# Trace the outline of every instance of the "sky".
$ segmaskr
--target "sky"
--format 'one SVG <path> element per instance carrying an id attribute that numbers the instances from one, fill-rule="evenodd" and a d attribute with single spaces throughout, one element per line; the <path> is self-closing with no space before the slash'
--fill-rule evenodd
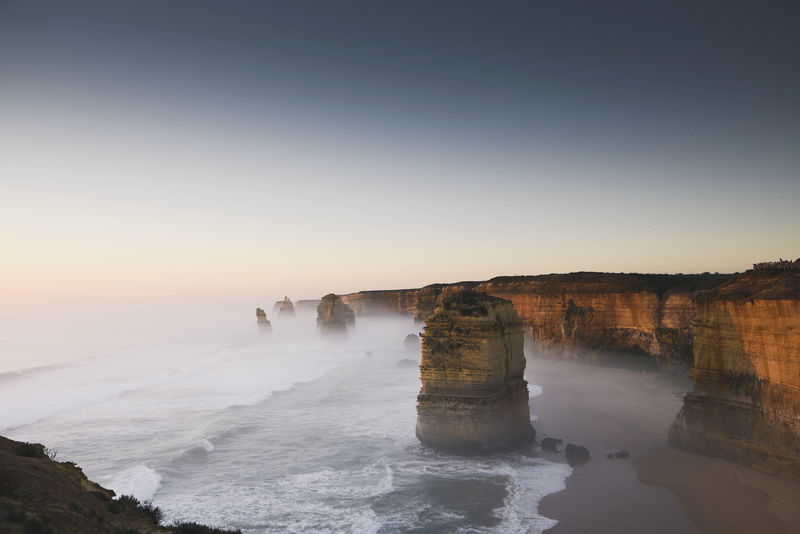
<path id="1" fill-rule="evenodd" d="M 682 273 L 743 271 L 756 261 L 800 256 L 800 6 L 796 1 L 710 2 L 623 1 L 431 2 L 184 1 L 54 2 L 0 0 L 0 302 L 44 302 L 68 299 L 318 297 L 326 293 L 407 287 L 507 275 L 581 271 Z"/>

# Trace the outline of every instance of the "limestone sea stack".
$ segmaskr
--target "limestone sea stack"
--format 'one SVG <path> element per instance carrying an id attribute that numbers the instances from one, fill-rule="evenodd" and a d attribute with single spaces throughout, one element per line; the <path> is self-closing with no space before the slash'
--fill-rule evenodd
<path id="1" fill-rule="evenodd" d="M 278 314 L 279 318 L 295 317 L 295 312 L 293 304 L 291 300 L 285 295 L 284 299 L 278 304 L 280 304 Z"/>
<path id="2" fill-rule="evenodd" d="M 270 322 L 267 318 L 265 311 L 261 308 L 257 308 L 256 313 L 257 320 L 257 324 L 259 328 L 259 331 L 266 332 L 271 331 L 272 327 Z"/>
<path id="3" fill-rule="evenodd" d="M 352 309 L 346 304 L 342 300 L 339 296 L 332 293 L 324 296 L 320 301 L 317 307 L 317 324 L 323 334 L 339 334 L 347 332 L 347 326 L 353 326 L 355 323 L 355 315 Z"/>
<path id="4" fill-rule="evenodd" d="M 508 300 L 472 291 L 463 291 L 450 296 L 440 302 L 428 318 L 422 338 L 422 359 L 420 367 L 422 386 L 418 399 L 417 437 L 424 444 L 438 449 L 460 453 L 483 453 L 514 448 L 532 440 L 536 434 L 530 423 L 528 384 L 523 378 L 526 362 L 524 354 L 522 321 Z"/>

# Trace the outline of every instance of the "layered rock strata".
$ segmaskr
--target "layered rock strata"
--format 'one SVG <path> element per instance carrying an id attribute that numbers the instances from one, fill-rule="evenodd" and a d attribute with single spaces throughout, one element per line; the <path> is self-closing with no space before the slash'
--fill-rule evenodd
<path id="1" fill-rule="evenodd" d="M 417 437 L 425 445 L 444 450 L 465 453 L 482 453 L 511 448 L 533 440 L 535 433 L 530 423 L 527 382 L 523 378 L 526 363 L 523 348 L 522 321 L 508 301 L 482 293 L 463 291 L 444 299 L 427 319 L 422 339 L 422 360 L 419 368 L 422 386 L 418 399 Z"/>
<path id="2" fill-rule="evenodd" d="M 317 325 L 323 334 L 339 334 L 347 332 L 347 327 L 355 325 L 355 315 L 352 309 L 346 304 L 342 300 L 339 296 L 332 293 L 323 297 L 320 301 L 317 307 Z"/>
<path id="3" fill-rule="evenodd" d="M 258 307 L 256 311 L 257 323 L 259 331 L 266 332 L 271 331 L 272 327 L 270 322 L 267 318 L 265 311 Z"/>
<path id="4" fill-rule="evenodd" d="M 541 355 L 570 353 L 570 349 L 577 347 L 634 351 L 661 357 L 666 360 L 690 363 L 692 358 L 693 320 L 695 311 L 693 299 L 699 293 L 729 280 L 731 275 L 656 275 L 600 273 L 573 273 L 561 275 L 499 277 L 483 282 L 462 282 L 454 284 L 438 284 L 416 289 L 361 292 L 342 296 L 359 315 L 379 315 L 398 314 L 411 315 L 423 321 L 443 299 L 457 291 L 470 289 L 510 300 Z"/>
<path id="5" fill-rule="evenodd" d="M 800 480 L 800 273 L 786 273 L 743 276 L 697 297 L 694 342 L 693 391 L 685 397 L 683 407 L 670 432 L 670 441 L 675 446 L 719 456 L 775 474 Z"/>

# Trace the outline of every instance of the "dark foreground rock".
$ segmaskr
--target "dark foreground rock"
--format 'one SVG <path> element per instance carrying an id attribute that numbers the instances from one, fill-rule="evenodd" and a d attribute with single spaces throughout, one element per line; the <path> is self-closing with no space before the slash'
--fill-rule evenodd
<path id="1" fill-rule="evenodd" d="M 54 461 L 55 453 L 39 444 L 23 443 L 0 437 L 0 531 L 4 534 L 82 534 L 86 533 L 175 534 L 203 533 L 210 534 L 233 534 L 240 531 L 223 530 L 190 523 L 168 526 L 160 526 L 161 511 L 150 503 L 143 503 L 128 495 L 115 499 L 115 493 L 89 480 L 75 463 Z"/>
<path id="2" fill-rule="evenodd" d="M 562 440 L 554 438 L 548 437 L 541 440 L 541 446 L 542 450 L 553 451 L 557 451 L 558 444 L 562 443 Z"/>
<path id="3" fill-rule="evenodd" d="M 530 423 L 527 382 L 523 378 L 526 362 L 523 350 L 522 322 L 509 301 L 479 293 L 465 291 L 444 300 L 427 320 L 422 342 L 422 360 L 419 368 L 422 385 L 418 400 L 417 436 L 423 444 L 443 450 L 461 453 L 484 453 L 516 447 L 533 440 L 535 432 Z"/>
<path id="4" fill-rule="evenodd" d="M 567 444 L 565 451 L 566 458 L 570 465 L 578 465 L 587 462 L 590 458 L 590 454 L 587 448 L 583 446 L 571 444 Z"/>

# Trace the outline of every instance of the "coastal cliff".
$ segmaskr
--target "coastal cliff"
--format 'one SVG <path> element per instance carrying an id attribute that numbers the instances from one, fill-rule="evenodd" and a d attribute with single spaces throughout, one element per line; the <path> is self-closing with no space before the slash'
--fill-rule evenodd
<path id="1" fill-rule="evenodd" d="M 406 314 L 423 321 L 441 300 L 458 291 L 470 289 L 509 300 L 522 319 L 524 328 L 531 335 L 538 355 L 574 353 L 574 347 L 601 349 L 628 350 L 658 356 L 670 361 L 691 363 L 695 296 L 730 279 L 730 275 L 662 275 L 595 273 L 583 272 L 559 275 L 500 277 L 483 282 L 462 282 L 454 284 L 436 284 L 417 289 L 359 292 L 341 297 L 360 315 Z"/>
<path id="2" fill-rule="evenodd" d="M 445 450 L 460 452 L 487 452 L 514 447 L 534 439 L 535 433 L 530 423 L 527 382 L 523 379 L 526 363 L 523 348 L 522 322 L 508 300 L 470 291 L 463 291 L 444 299 L 429 317 L 422 338 L 422 360 L 420 366 L 421 389 L 418 398 L 417 438 L 425 445 Z"/>
<path id="3" fill-rule="evenodd" d="M 696 298 L 693 377 L 695 389 L 684 399 L 684 405 L 669 434 L 672 445 L 719 456 L 775 474 L 800 480 L 800 273 L 757 274 L 753 273 L 735 279 Z"/>
<path id="4" fill-rule="evenodd" d="M 55 453 L 40 444 L 18 442 L 0 436 L 0 532 L 7 534 L 49 533 L 55 534 L 116 533 L 156 534 L 185 534 L 201 532 L 209 534 L 241 534 L 240 531 L 218 529 L 194 523 L 183 523 L 167 526 L 160 526 L 161 511 L 149 503 L 142 503 L 129 495 L 114 500 L 115 493 L 89 480 L 75 463 L 54 461 Z"/>

